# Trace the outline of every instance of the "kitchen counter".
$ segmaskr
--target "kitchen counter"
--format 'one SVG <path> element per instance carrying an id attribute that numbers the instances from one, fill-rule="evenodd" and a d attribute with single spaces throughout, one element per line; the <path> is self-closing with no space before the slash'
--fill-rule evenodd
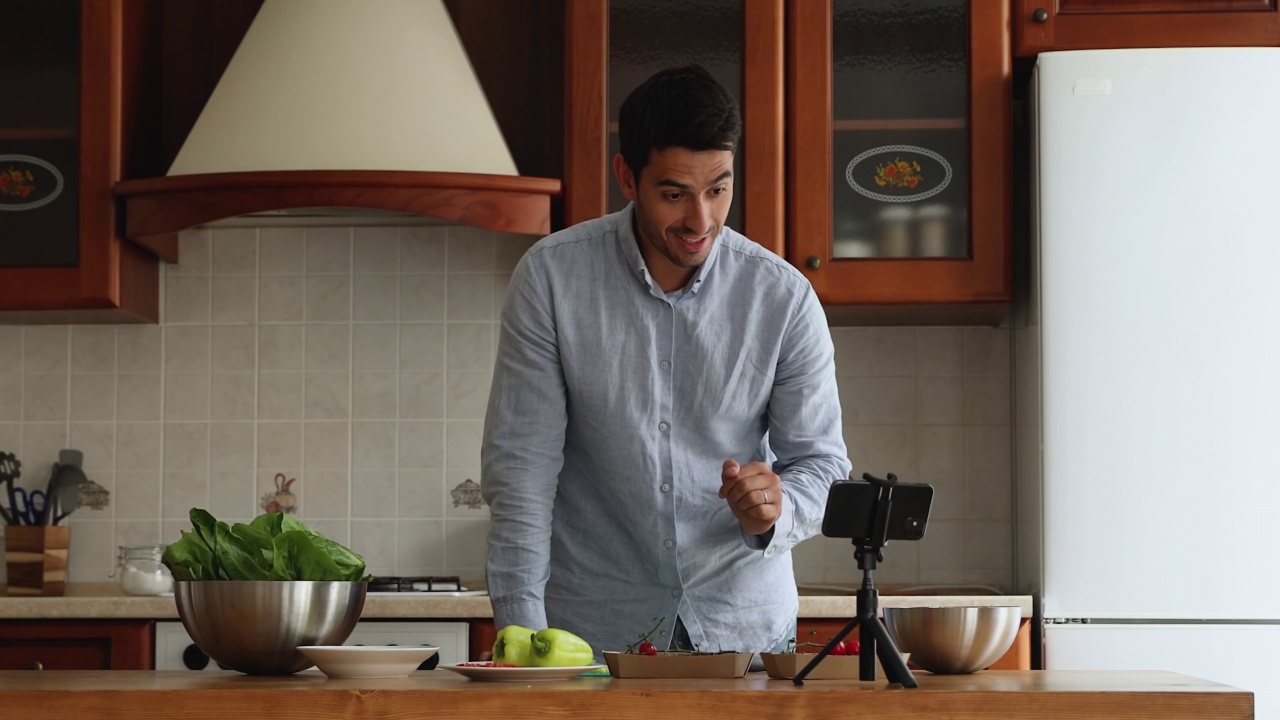
<path id="1" fill-rule="evenodd" d="M 115 583 L 82 583 L 68 585 L 64 597 L 10 597 L 0 588 L 0 619 L 176 619 L 178 615 L 173 596 L 141 597 L 123 595 Z M 488 597 L 442 597 L 419 593 L 376 593 L 367 596 L 362 618 L 377 619 L 433 618 L 439 619 L 491 618 L 492 610 Z M 939 606 L 974 605 L 1016 605 L 1022 608 L 1023 617 L 1031 617 L 1031 596 L 983 595 L 899 595 L 881 594 L 880 607 L 907 607 L 925 604 Z M 806 591 L 800 597 L 800 618 L 847 618 L 856 615 L 856 597 L 851 594 L 831 594 L 813 595 Z M 834 588 L 820 591 L 834 593 L 841 591 Z"/>
<path id="2" fill-rule="evenodd" d="M 396 680 L 335 680 L 297 675 L 285 677 L 144 672 L 0 671 L 0 703 L 7 716 L 35 720 L 47 718 L 192 718 L 270 717 L 274 720 L 317 720 L 321 718 L 457 717 L 507 717 L 514 712 L 524 718 L 606 717 L 624 720 L 661 716 L 675 719 L 715 717 L 862 718 L 956 717 L 1159 718 L 1166 720 L 1236 720 L 1253 717 L 1253 693 L 1169 672 L 1019 671 L 986 671 L 970 675 L 944 676 L 916 673 L 920 688 L 908 690 L 879 681 L 810 680 L 803 686 L 754 674 L 742 679 L 662 680 L 595 678 L 533 682 L 475 682 L 439 669 Z"/>

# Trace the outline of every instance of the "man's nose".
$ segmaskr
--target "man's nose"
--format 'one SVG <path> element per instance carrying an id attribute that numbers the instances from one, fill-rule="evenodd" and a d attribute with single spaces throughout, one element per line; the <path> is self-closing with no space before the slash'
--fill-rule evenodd
<path id="1" fill-rule="evenodd" d="M 714 224 L 711 214 L 710 204 L 705 199 L 697 198 L 690 204 L 684 220 L 686 227 L 694 233 L 707 234 Z"/>

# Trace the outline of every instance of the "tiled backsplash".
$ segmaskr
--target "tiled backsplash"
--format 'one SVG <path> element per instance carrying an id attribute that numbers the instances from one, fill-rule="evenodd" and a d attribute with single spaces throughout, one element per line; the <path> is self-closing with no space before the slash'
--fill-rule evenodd
<path id="1" fill-rule="evenodd" d="M 12 449 L 24 463 L 21 485 L 43 487 L 60 447 L 81 448 L 87 475 L 112 493 L 105 510 L 81 509 L 72 516 L 71 581 L 103 581 L 113 569 L 116 546 L 171 541 L 189 526 L 186 510 L 197 505 L 228 521 L 247 521 L 275 498 L 312 526 L 364 554 L 373 573 L 483 575 L 488 509 L 469 505 L 457 488 L 479 480 L 479 445 L 495 345 L 497 320 L 512 269 L 534 239 L 459 227 L 222 228 L 187 231 L 180 238 L 180 263 L 164 269 L 163 323 L 158 326 L 0 326 L 0 449 Z M 894 472 L 905 481 L 931 482 L 938 491 L 927 537 L 918 543 L 891 542 L 876 578 L 882 582 L 1013 584 L 1009 330 L 981 328 L 836 328 L 835 339 L 846 436 L 857 474 Z M 851 582 L 860 577 L 849 541 L 814 538 L 796 550 L 797 577 L 802 583 Z M 278 475 L 296 482 L 277 498 Z"/>

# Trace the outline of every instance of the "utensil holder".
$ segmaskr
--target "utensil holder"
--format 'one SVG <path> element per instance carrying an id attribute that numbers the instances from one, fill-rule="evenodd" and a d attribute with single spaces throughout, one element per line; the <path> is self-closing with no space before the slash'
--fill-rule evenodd
<path id="1" fill-rule="evenodd" d="M 62 596 L 65 590 L 70 534 L 70 526 L 24 526 L 11 525 L 3 527 L 6 570 L 7 574 L 7 594 L 13 596 Z"/>

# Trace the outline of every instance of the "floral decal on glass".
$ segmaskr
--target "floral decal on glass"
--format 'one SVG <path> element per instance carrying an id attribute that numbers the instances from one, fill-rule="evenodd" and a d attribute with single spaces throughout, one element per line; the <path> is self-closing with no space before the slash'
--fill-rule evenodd
<path id="1" fill-rule="evenodd" d="M 0 154 L 0 211 L 15 211 L 32 210 L 49 204 L 61 194 L 64 183 L 63 176 L 54 165 L 42 159 L 30 155 L 14 154 Z"/>

